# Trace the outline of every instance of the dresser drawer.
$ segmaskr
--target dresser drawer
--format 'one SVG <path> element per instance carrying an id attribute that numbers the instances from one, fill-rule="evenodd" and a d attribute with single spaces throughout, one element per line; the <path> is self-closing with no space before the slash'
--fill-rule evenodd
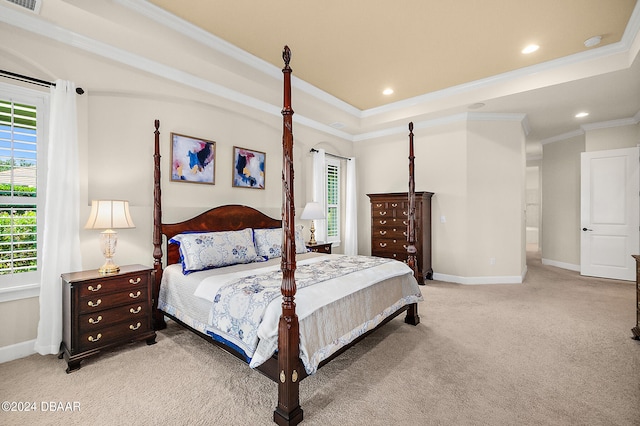
<path id="1" fill-rule="evenodd" d="M 103 294 L 120 291 L 127 291 L 135 289 L 146 288 L 148 279 L 148 273 L 141 273 L 122 277 L 104 278 L 86 281 L 80 283 L 79 290 L 80 297 L 91 297 L 102 296 Z"/>
<path id="2" fill-rule="evenodd" d="M 112 343 L 120 341 L 135 340 L 141 335 L 149 331 L 148 320 L 142 318 L 139 320 L 133 320 L 120 323 L 97 330 L 81 332 L 79 336 L 79 350 L 84 351 L 99 348 Z"/>
<path id="3" fill-rule="evenodd" d="M 146 320 L 149 313 L 149 308 L 145 299 L 142 303 L 132 304 L 82 315 L 79 316 L 79 325 L 81 334 L 86 331 L 91 332 L 116 323 L 126 321 L 136 321 L 140 318 Z"/>
<path id="4" fill-rule="evenodd" d="M 91 297 L 81 297 L 80 299 L 79 314 L 94 313 L 109 308 L 137 302 L 146 304 L 147 300 L 148 288 L 140 288 L 138 289 L 132 289 L 129 291 L 123 291 L 115 293 L 110 293 L 100 296 L 94 295 Z"/>

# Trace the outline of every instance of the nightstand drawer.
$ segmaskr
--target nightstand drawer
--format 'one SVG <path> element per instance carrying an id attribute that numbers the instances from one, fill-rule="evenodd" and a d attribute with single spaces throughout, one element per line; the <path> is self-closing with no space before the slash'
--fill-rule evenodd
<path id="1" fill-rule="evenodd" d="M 106 278 L 87 281 L 80 283 L 79 293 L 81 297 L 91 297 L 100 296 L 106 293 L 120 291 L 124 291 L 142 288 L 147 288 L 148 274 L 135 274 L 135 275 L 122 278 L 123 277 Z"/>
<path id="2" fill-rule="evenodd" d="M 136 321 L 129 321 L 120 323 L 97 330 L 80 333 L 79 342 L 79 350 L 82 351 L 98 348 L 117 341 L 123 341 L 134 340 L 140 335 L 149 331 L 148 320 L 141 319 Z"/>
<path id="3" fill-rule="evenodd" d="M 146 320 L 149 310 L 146 300 L 141 303 L 133 304 L 86 314 L 79 316 L 79 322 L 80 332 L 90 331 L 94 331 L 119 322 L 128 321 L 137 321 L 139 317 Z"/>
<path id="4" fill-rule="evenodd" d="M 318 253 L 331 254 L 332 252 L 332 243 L 315 243 L 317 244 L 306 243 L 306 248 L 311 251 L 314 252 Z"/>
<path id="5" fill-rule="evenodd" d="M 147 288 L 142 288 L 136 289 L 132 289 L 128 291 L 116 293 L 111 293 L 100 296 L 95 295 L 92 297 L 81 297 L 80 300 L 79 312 L 82 314 L 88 313 L 92 313 L 120 305 L 134 303 L 138 301 L 141 303 L 147 303 Z"/>

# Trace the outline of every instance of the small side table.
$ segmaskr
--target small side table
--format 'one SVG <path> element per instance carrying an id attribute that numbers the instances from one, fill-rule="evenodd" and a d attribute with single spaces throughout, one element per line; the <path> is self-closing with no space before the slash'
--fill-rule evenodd
<path id="1" fill-rule="evenodd" d="M 307 248 L 313 252 L 329 254 L 331 254 L 332 247 L 332 243 L 321 243 L 311 244 L 307 241 L 305 244 Z"/>
<path id="2" fill-rule="evenodd" d="M 67 365 L 67 373 L 79 369 L 81 361 L 106 349 L 132 341 L 145 340 L 150 345 L 155 343 L 156 334 L 152 326 L 152 268 L 141 265 L 128 265 L 122 267 L 119 273 L 105 275 L 94 270 L 62 274 L 63 320 L 63 339 L 59 358 L 65 358 Z"/>

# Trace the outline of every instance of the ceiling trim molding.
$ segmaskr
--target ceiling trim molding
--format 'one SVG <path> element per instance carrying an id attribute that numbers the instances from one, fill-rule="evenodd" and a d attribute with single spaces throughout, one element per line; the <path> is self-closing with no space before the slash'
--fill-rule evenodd
<path id="1" fill-rule="evenodd" d="M 600 129 L 620 127 L 638 124 L 639 121 L 636 114 L 636 116 L 630 118 L 613 120 L 595 123 L 585 124 L 580 126 L 582 130 L 587 131 L 595 130 Z"/>
<path id="2" fill-rule="evenodd" d="M 293 76 L 292 85 L 296 88 L 336 108 L 357 118 L 362 119 L 400 110 L 424 103 L 469 92 L 502 83 L 510 82 L 516 79 L 528 76 L 532 74 L 559 68 L 590 60 L 630 51 L 633 44 L 640 32 L 640 1 L 634 9 L 620 41 L 601 47 L 554 60 L 511 71 L 463 84 L 428 93 L 366 110 L 361 110 L 310 84 Z M 169 13 L 145 0 L 113 0 L 117 3 L 210 47 L 262 72 L 274 78 L 279 79 L 282 72 L 277 67 L 176 16 Z"/>
<path id="3" fill-rule="evenodd" d="M 126 7 L 150 19 L 198 42 L 214 50 L 224 54 L 277 80 L 281 79 L 282 73 L 281 69 L 262 59 L 176 16 L 167 12 L 159 7 L 144 0 L 114 0 L 114 2 Z M 361 110 L 316 87 L 311 84 L 292 75 L 292 86 L 328 104 L 353 116 L 360 118 Z"/>
<path id="4" fill-rule="evenodd" d="M 132 53 L 60 27 L 38 18 L 17 12 L 0 4 L 0 10 L 4 10 L 0 16 L 0 21 L 22 29 L 109 59 L 181 84 L 198 89 L 211 94 L 274 116 L 281 116 L 281 108 L 253 97 L 249 96 L 208 80 Z M 348 140 L 353 142 L 353 136 L 330 126 L 298 114 L 293 117 L 295 122 L 326 133 Z"/>
<path id="5" fill-rule="evenodd" d="M 540 142 L 541 145 L 544 145 L 569 139 L 575 137 L 580 136 L 585 134 L 585 131 L 583 129 L 579 129 L 552 137 L 541 141 Z"/>
<path id="6" fill-rule="evenodd" d="M 526 114 L 512 114 L 464 112 L 435 119 L 419 121 L 414 123 L 414 129 L 424 129 L 437 127 L 461 122 L 478 121 L 517 121 L 522 122 L 526 120 Z M 358 142 L 406 133 L 406 125 L 402 125 L 371 132 L 363 133 L 354 136 L 352 141 Z"/>

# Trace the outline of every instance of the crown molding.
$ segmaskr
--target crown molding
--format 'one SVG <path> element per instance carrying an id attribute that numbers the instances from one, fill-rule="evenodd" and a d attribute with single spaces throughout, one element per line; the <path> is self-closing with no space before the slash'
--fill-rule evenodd
<path id="1" fill-rule="evenodd" d="M 37 17 L 21 13 L 0 3 L 0 21 L 5 23 L 59 42 L 191 87 L 274 116 L 280 116 L 282 108 L 191 74 L 71 31 Z M 551 61 L 415 97 L 376 108 L 362 111 L 295 77 L 291 80 L 294 87 L 357 118 L 365 118 L 456 95 L 560 67 L 629 51 L 638 38 L 640 26 L 640 2 L 634 10 L 621 42 Z M 211 48 L 277 79 L 281 79 L 281 70 L 223 40 L 168 13 L 144 0 L 112 0 L 117 3 L 172 29 L 195 39 Z M 353 142 L 406 133 L 405 126 L 390 127 L 377 131 L 354 134 L 345 132 L 307 117 L 295 114 L 294 122 L 343 139 Z M 529 135 L 530 127 L 526 114 L 461 113 L 442 118 L 418 122 L 416 128 L 428 128 L 463 120 L 521 120 L 525 135 Z M 581 130 L 557 136 L 540 143 L 544 144 L 566 139 L 585 132 Z M 639 121 L 640 111 L 635 117 L 635 123 Z"/>
<path id="2" fill-rule="evenodd" d="M 565 133 L 549 138 L 546 139 L 539 142 L 542 145 L 544 145 L 552 143 L 569 139 L 575 137 L 580 136 L 585 134 L 585 131 L 582 129 L 578 129 L 580 130 L 577 130 Z"/>
<path id="3" fill-rule="evenodd" d="M 192 87 L 222 98 L 274 116 L 281 116 L 281 106 L 274 105 L 236 91 L 211 81 L 146 58 L 71 31 L 38 18 L 8 8 L 0 3 L 0 21 L 33 33 L 88 52 L 124 64 L 151 74 Z M 298 114 L 293 117 L 295 122 L 332 135 L 351 141 L 353 140 L 353 136 L 330 126 Z"/>
<path id="4" fill-rule="evenodd" d="M 130 9 L 145 17 L 171 29 L 231 58 L 251 67 L 277 80 L 281 79 L 282 73 L 281 69 L 266 61 L 253 55 L 218 37 L 144 0 L 114 0 L 114 2 Z M 319 100 L 360 119 L 361 111 L 353 106 L 302 80 L 293 75 L 292 82 L 293 87 L 314 97 Z"/>
<path id="5" fill-rule="evenodd" d="M 636 118 L 637 114 L 635 116 L 630 118 L 613 120 L 595 123 L 584 124 L 580 126 L 582 130 L 587 131 L 608 128 L 620 127 L 625 126 L 638 124 L 638 119 Z"/>
<path id="6" fill-rule="evenodd" d="M 437 127 L 455 123 L 473 121 L 518 121 L 522 123 L 526 121 L 526 114 L 512 114 L 465 112 L 429 120 L 425 120 L 414 122 L 414 129 L 424 129 Z M 391 127 L 376 131 L 358 134 L 353 137 L 353 142 L 358 142 L 406 133 L 406 125 Z"/>

